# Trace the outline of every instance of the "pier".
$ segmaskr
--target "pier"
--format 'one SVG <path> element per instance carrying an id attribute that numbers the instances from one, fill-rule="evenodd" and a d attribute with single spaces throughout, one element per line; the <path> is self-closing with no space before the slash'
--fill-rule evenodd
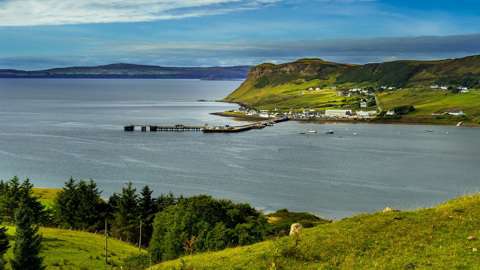
<path id="1" fill-rule="evenodd" d="M 124 131 L 127 132 L 141 131 L 142 132 L 192 132 L 215 133 L 236 133 L 248 131 L 254 129 L 262 129 L 268 126 L 272 126 L 277 123 L 278 123 L 290 120 L 286 117 L 281 118 L 269 119 L 268 120 L 257 122 L 250 124 L 238 126 L 231 126 L 227 125 L 223 126 L 211 126 L 207 125 L 203 126 L 188 126 L 180 124 L 175 125 L 171 126 L 147 125 L 130 125 L 124 126 Z"/>
<path id="2" fill-rule="evenodd" d="M 193 132 L 200 132 L 205 127 L 199 126 L 187 126 L 179 124 L 178 125 L 170 126 L 145 125 L 129 125 L 124 127 L 124 131 L 127 132 L 141 131 L 142 132 Z"/>

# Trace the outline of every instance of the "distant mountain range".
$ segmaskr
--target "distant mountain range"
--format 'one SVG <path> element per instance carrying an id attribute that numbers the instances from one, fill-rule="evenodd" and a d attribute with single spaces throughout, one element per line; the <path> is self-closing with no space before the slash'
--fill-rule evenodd
<path id="1" fill-rule="evenodd" d="M 58 68 L 42 70 L 30 71 L 10 69 L 0 69 L 0 78 L 143 78 L 166 79 L 194 79 L 215 80 L 238 79 L 245 79 L 251 66 L 210 67 L 166 67 L 150 65 L 142 65 L 119 63 L 115 64 L 96 66 L 86 66 Z"/>

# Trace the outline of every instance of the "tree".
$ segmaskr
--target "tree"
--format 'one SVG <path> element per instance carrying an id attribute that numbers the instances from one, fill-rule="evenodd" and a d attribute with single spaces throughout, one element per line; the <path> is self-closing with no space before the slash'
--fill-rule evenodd
<path id="1" fill-rule="evenodd" d="M 156 206 L 155 199 L 152 198 L 153 191 L 148 187 L 150 186 L 146 186 L 141 190 L 138 206 L 140 214 L 140 219 L 142 223 L 142 245 L 149 243 L 153 229 L 153 220 L 157 211 Z"/>
<path id="2" fill-rule="evenodd" d="M 43 265 L 43 259 L 39 255 L 42 239 L 40 235 L 38 235 L 38 226 L 34 221 L 34 212 L 25 202 L 21 202 L 19 207 L 16 212 L 15 217 L 16 232 L 15 243 L 13 253 L 14 258 L 11 262 L 12 270 L 42 270 L 46 268 Z"/>
<path id="3" fill-rule="evenodd" d="M 136 190 L 130 181 L 126 187 L 122 188 L 122 192 L 118 198 L 116 202 L 117 208 L 114 214 L 114 220 L 112 229 L 114 236 L 119 238 L 128 242 L 134 243 L 138 242 L 139 222 L 140 217 L 138 209 L 138 196 Z"/>
<path id="4" fill-rule="evenodd" d="M 65 185 L 61 192 L 57 195 L 54 206 L 56 219 L 59 225 L 63 227 L 77 229 L 93 231 L 102 227 L 107 210 L 107 206 L 100 196 L 101 194 L 93 180 L 87 181 L 82 180 L 78 182 L 71 178 Z"/>
<path id="5" fill-rule="evenodd" d="M 6 253 L 10 246 L 9 247 L 9 242 L 8 238 L 6 234 L 6 228 L 2 227 L 0 227 L 0 270 L 3 270 L 5 264 L 3 255 Z M 1 219 L 0 221 L 1 223 Z"/>
<path id="6" fill-rule="evenodd" d="M 9 223 L 13 223 L 15 218 L 15 211 L 18 207 L 18 203 L 20 200 L 20 183 L 19 179 L 15 175 L 10 181 L 6 182 L 2 182 L 2 191 L 0 194 L 0 215 L 3 216 L 4 221 Z"/>
<path id="7" fill-rule="evenodd" d="M 157 214 L 154 221 L 152 238 L 149 247 L 152 259 L 156 261 L 173 259 L 185 254 L 195 251 L 217 250 L 232 246 L 255 243 L 264 239 L 267 231 L 267 223 L 265 217 L 253 208 L 246 204 L 236 204 L 227 200 L 216 200 L 209 196 L 202 195 L 193 197 L 180 199 L 176 204 L 168 206 L 166 209 Z"/>
<path id="8" fill-rule="evenodd" d="M 33 194 L 33 186 L 28 179 L 27 179 L 21 183 L 17 177 L 13 177 L 10 181 L 1 183 L 0 186 L 1 191 L 0 196 L 0 215 L 4 216 L 4 221 L 12 224 L 15 220 L 15 213 L 19 206 L 20 202 L 23 202 L 26 206 L 32 210 L 32 217 L 35 223 L 48 223 L 47 219 L 48 217 L 46 214 L 44 207 Z"/>

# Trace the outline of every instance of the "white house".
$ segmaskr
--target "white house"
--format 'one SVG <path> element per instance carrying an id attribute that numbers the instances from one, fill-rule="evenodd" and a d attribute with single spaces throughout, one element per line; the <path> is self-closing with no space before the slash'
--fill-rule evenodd
<path id="1" fill-rule="evenodd" d="M 461 86 L 461 87 L 456 88 L 461 91 L 459 92 L 461 93 L 469 93 L 470 92 L 468 88 L 466 87 Z"/>
<path id="2" fill-rule="evenodd" d="M 394 110 L 390 110 L 388 111 L 387 111 L 386 115 L 389 116 L 395 116 L 396 114 Z"/>
<path id="3" fill-rule="evenodd" d="M 446 86 L 441 86 L 440 89 L 444 90 L 448 90 L 448 87 Z"/>
<path id="4" fill-rule="evenodd" d="M 356 113 L 357 117 L 362 118 L 372 118 L 376 116 L 377 112 L 375 111 L 356 111 Z"/>
<path id="5" fill-rule="evenodd" d="M 345 118 L 346 118 L 352 115 L 352 111 L 350 110 L 325 110 L 325 116 L 328 117 Z"/>
<path id="6" fill-rule="evenodd" d="M 366 100 L 362 100 L 360 103 L 360 108 L 367 108 L 368 106 L 368 104 Z"/>
<path id="7" fill-rule="evenodd" d="M 441 86 L 437 85 L 431 85 L 430 88 L 433 89 L 437 89 Z"/>
<path id="8" fill-rule="evenodd" d="M 458 111 L 454 111 L 448 112 L 448 115 L 455 116 L 464 116 L 465 114 L 463 111 L 459 110 Z"/>
<path id="9" fill-rule="evenodd" d="M 261 110 L 259 116 L 259 117 L 264 118 L 269 118 L 270 116 L 269 111 L 265 110 Z"/>

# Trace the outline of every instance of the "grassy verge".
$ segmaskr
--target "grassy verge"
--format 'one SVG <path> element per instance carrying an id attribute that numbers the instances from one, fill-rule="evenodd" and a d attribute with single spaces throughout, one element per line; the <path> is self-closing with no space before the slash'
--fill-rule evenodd
<path id="1" fill-rule="evenodd" d="M 160 264 L 154 267 L 155 270 L 168 269 L 477 269 L 480 264 L 480 218 L 480 195 L 473 195 L 459 198 L 433 208 L 404 212 L 392 212 L 359 215 L 332 223 L 320 225 L 310 229 L 305 229 L 299 238 L 284 237 L 245 247 L 227 249 L 223 251 L 200 254 Z"/>
<path id="2" fill-rule="evenodd" d="M 77 270 L 82 269 L 86 270 L 105 269 L 104 240 L 103 235 L 84 232 L 49 228 L 41 228 L 39 232 L 43 235 L 42 250 L 41 254 L 44 258 L 44 262 L 48 270 L 73 269 Z M 128 257 L 141 254 L 137 248 L 124 242 L 113 239 L 109 239 L 109 260 L 110 264 L 108 269 L 119 269 L 123 261 Z M 14 247 L 14 241 L 15 227 L 7 227 L 11 246 Z M 7 261 L 12 257 L 12 252 L 13 248 L 10 248 L 6 255 Z M 8 264 L 6 269 L 10 269 Z"/>

